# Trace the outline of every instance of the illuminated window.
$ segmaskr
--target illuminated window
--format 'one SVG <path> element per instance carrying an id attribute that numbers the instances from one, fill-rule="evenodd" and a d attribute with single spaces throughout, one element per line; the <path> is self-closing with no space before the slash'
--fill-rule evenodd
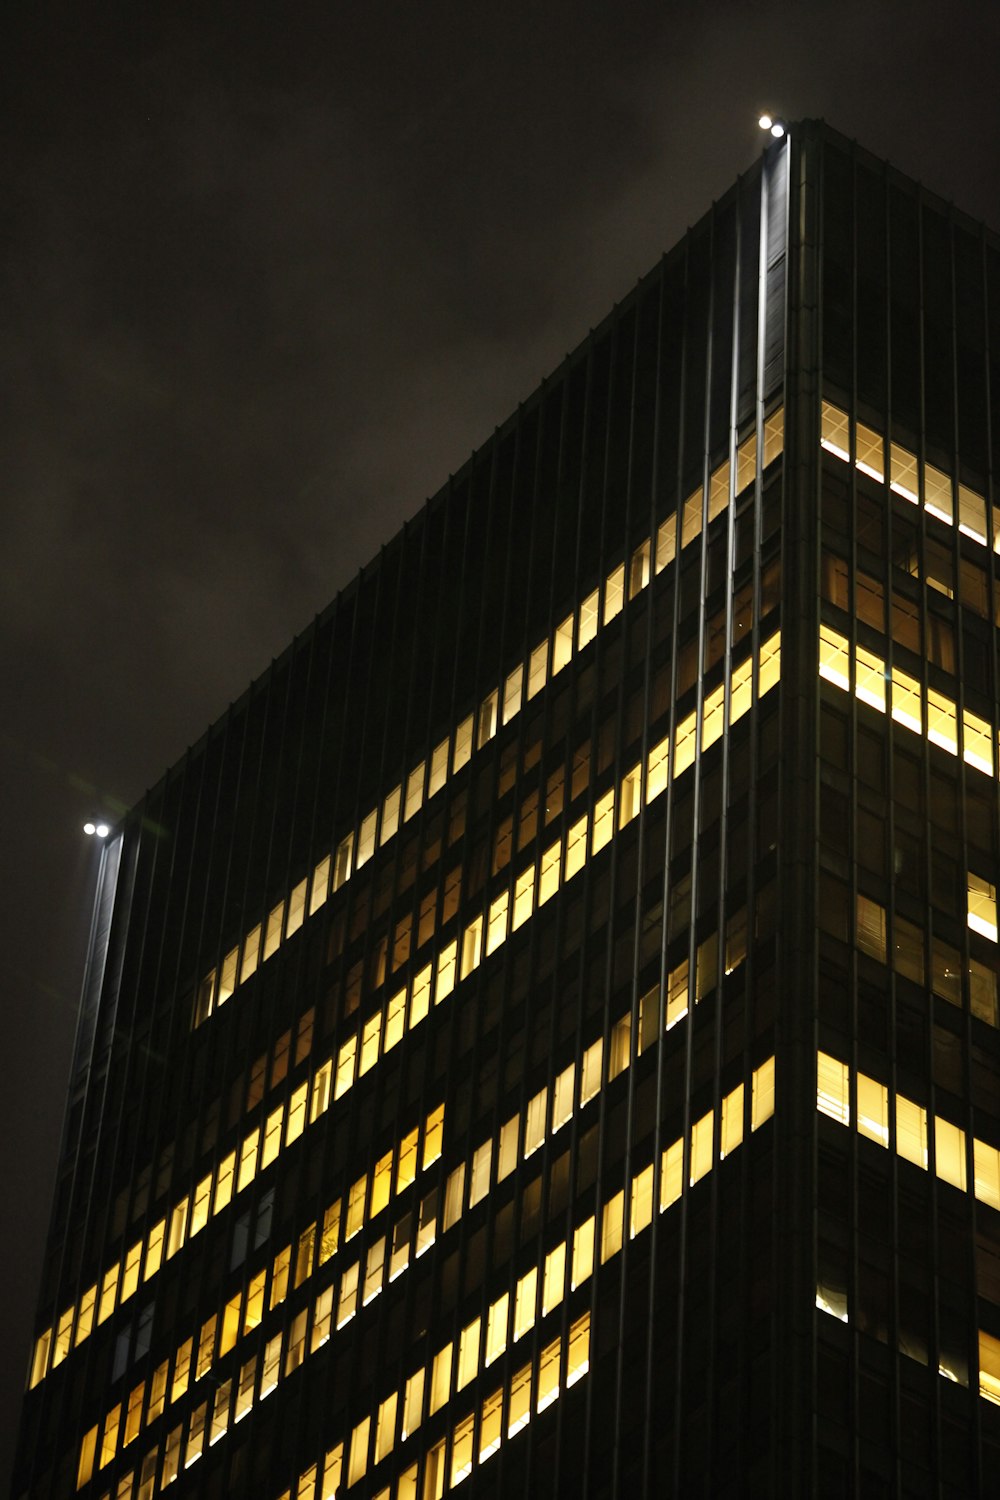
<path id="1" fill-rule="evenodd" d="M 621 1251 L 623 1239 L 624 1192 L 621 1190 L 604 1205 L 602 1216 L 601 1239 L 601 1260 L 602 1264 Z"/>
<path id="2" fill-rule="evenodd" d="M 99 1467 L 104 1468 L 115 1456 L 117 1445 L 121 1414 L 121 1407 L 120 1402 L 106 1415 L 102 1437 Z"/>
<path id="3" fill-rule="evenodd" d="M 527 690 L 526 697 L 530 702 L 545 685 L 548 660 L 548 641 L 544 641 L 532 651 L 529 660 Z"/>
<path id="4" fill-rule="evenodd" d="M 647 757 L 646 794 L 647 804 L 655 799 L 667 787 L 670 741 L 669 735 L 665 737 L 651 749 Z"/>
<path id="5" fill-rule="evenodd" d="M 355 1315 L 357 1304 L 359 1267 L 356 1263 L 343 1272 L 339 1291 L 337 1311 L 337 1326 L 338 1330 Z"/>
<path id="6" fill-rule="evenodd" d="M 774 1109 L 774 1058 L 772 1057 L 755 1069 L 752 1078 L 751 1121 L 751 1130 L 755 1131 L 772 1117 Z"/>
<path id="7" fill-rule="evenodd" d="M 165 1405 L 167 1388 L 169 1360 L 165 1359 L 156 1369 L 153 1374 L 150 1385 L 150 1393 L 146 1419 L 148 1424 L 160 1417 Z"/>
<path id="8" fill-rule="evenodd" d="M 856 428 L 856 467 L 880 483 L 884 483 L 884 445 L 882 435 L 858 421 Z"/>
<path id="9" fill-rule="evenodd" d="M 750 709 L 752 702 L 752 678 L 753 664 L 752 657 L 747 657 L 742 663 L 732 669 L 730 684 L 730 699 L 729 722 L 731 726 Z"/>
<path id="10" fill-rule="evenodd" d="M 281 1142 L 281 1133 L 284 1116 L 284 1105 L 282 1104 L 269 1114 L 265 1123 L 263 1147 L 259 1166 L 263 1170 L 275 1159 L 279 1151 Z"/>
<path id="11" fill-rule="evenodd" d="M 425 1125 L 425 1130 L 422 1163 L 423 1171 L 440 1157 L 442 1150 L 444 1111 L 444 1105 L 438 1105 L 427 1118 Z"/>
<path id="12" fill-rule="evenodd" d="M 512 1116 L 501 1128 L 498 1155 L 497 1182 L 503 1181 L 514 1169 L 517 1164 L 520 1121 L 520 1116 Z"/>
<path id="13" fill-rule="evenodd" d="M 709 1172 L 712 1165 L 714 1118 L 714 1112 L 710 1110 L 692 1125 L 690 1168 L 690 1182 L 692 1186 Z"/>
<path id="14" fill-rule="evenodd" d="M 338 845 L 335 853 L 332 878 L 332 889 L 335 893 L 348 879 L 352 871 L 352 861 L 354 837 L 352 832 L 346 836 Z"/>
<path id="15" fill-rule="evenodd" d="M 776 633 L 760 645 L 758 676 L 758 696 L 762 698 L 780 679 L 780 634 Z"/>
<path id="16" fill-rule="evenodd" d="M 627 1013 L 614 1024 L 611 1032 L 608 1077 L 608 1082 L 612 1081 L 628 1068 L 630 1061 L 631 1037 L 631 1014 Z"/>
<path id="17" fill-rule="evenodd" d="M 695 755 L 695 741 L 697 722 L 697 714 L 692 711 L 678 726 L 676 732 L 673 768 L 673 774 L 675 778 L 680 775 L 693 763 Z"/>
<path id="18" fill-rule="evenodd" d="M 405 988 L 389 999 L 387 1006 L 385 1030 L 383 1042 L 383 1051 L 387 1052 L 400 1041 L 404 1033 L 407 992 Z"/>
<path id="19" fill-rule="evenodd" d="M 91 1333 L 96 1309 L 97 1285 L 93 1284 L 81 1295 L 74 1339 L 74 1347 L 83 1342 Z M 165 1221 L 161 1220 L 150 1234 L 150 1246 L 154 1246 L 153 1236 L 158 1233 L 159 1237 L 156 1246 L 155 1260 L 151 1261 L 148 1250 L 146 1276 L 154 1274 L 159 1267 L 159 1251 L 162 1246 L 165 1226 Z M 32 1377 L 32 1386 L 35 1382 L 33 1366 Z"/>
<path id="20" fill-rule="evenodd" d="M 378 1059 L 382 1017 L 381 1012 L 377 1011 L 365 1022 L 362 1032 L 360 1059 L 358 1071 L 359 1078 L 367 1073 L 376 1063 Z"/>
<path id="21" fill-rule="evenodd" d="M 561 842 L 557 841 L 542 853 L 539 879 L 538 906 L 543 905 L 558 890 L 560 882 Z"/>
<path id="22" fill-rule="evenodd" d="M 648 538 L 634 550 L 629 563 L 628 594 L 629 599 L 633 598 L 647 586 L 650 576 L 650 542 Z"/>
<path id="23" fill-rule="evenodd" d="M 562 1300 L 565 1281 L 566 1257 L 566 1245 L 563 1241 L 546 1254 L 544 1265 L 542 1300 L 542 1317 L 546 1316 Z"/>
<path id="24" fill-rule="evenodd" d="M 661 1162 L 660 1209 L 663 1211 L 680 1198 L 683 1187 L 683 1168 L 684 1144 L 681 1138 L 663 1151 Z"/>
<path id="25" fill-rule="evenodd" d="M 580 1092 L 580 1106 L 582 1107 L 597 1094 L 601 1086 L 603 1047 L 603 1039 L 599 1039 L 585 1050 L 582 1061 Z"/>
<path id="26" fill-rule="evenodd" d="M 474 716 L 470 715 L 459 724 L 455 737 L 452 766 L 453 773 L 458 771 L 468 763 L 472 752 Z"/>
<path id="27" fill-rule="evenodd" d="M 696 491 L 692 492 L 684 502 L 682 514 L 681 539 L 681 546 L 683 550 L 700 532 L 702 528 L 703 493 L 700 486 Z"/>
<path id="28" fill-rule="evenodd" d="M 737 449 L 737 462 L 735 492 L 738 497 L 756 478 L 756 432 L 752 432 Z"/>
<path id="29" fill-rule="evenodd" d="M 572 656 L 575 616 L 571 614 L 557 626 L 553 641 L 553 650 L 551 670 L 553 676 L 560 672 L 569 662 Z"/>
<path id="30" fill-rule="evenodd" d="M 947 524 L 953 524 L 953 494 L 951 477 L 929 463 L 923 465 L 924 475 L 924 502 L 926 510 Z"/>
<path id="31" fill-rule="evenodd" d="M 886 1087 L 860 1072 L 857 1077 L 857 1126 L 859 1133 L 887 1148 L 889 1141 L 888 1096 Z"/>
<path id="32" fill-rule="evenodd" d="M 141 1424 L 143 1402 L 145 1391 L 145 1381 L 133 1388 L 128 1399 L 123 1438 L 123 1447 L 127 1446 L 137 1437 Z"/>
<path id="33" fill-rule="evenodd" d="M 934 1124 L 936 1176 L 965 1192 L 967 1188 L 965 1134 L 963 1130 L 936 1115 Z"/>
<path id="34" fill-rule="evenodd" d="M 369 812 L 362 821 L 359 832 L 355 868 L 360 869 L 370 860 L 375 850 L 375 846 L 378 812 L 377 808 Z"/>
<path id="35" fill-rule="evenodd" d="M 509 1294 L 505 1293 L 490 1306 L 488 1317 L 484 1366 L 488 1366 L 503 1353 L 506 1347 L 509 1310 Z"/>
<path id="36" fill-rule="evenodd" d="M 350 1443 L 348 1465 L 347 1484 L 348 1488 L 362 1478 L 367 1469 L 368 1451 L 371 1421 L 371 1417 L 365 1417 L 353 1430 Z"/>
<path id="37" fill-rule="evenodd" d="M 180 1346 L 175 1360 L 173 1377 L 171 1389 L 171 1401 L 176 1402 L 188 1389 L 193 1348 L 193 1339 L 189 1338 Z"/>
<path id="38" fill-rule="evenodd" d="M 262 956 L 262 960 L 268 960 L 277 949 L 281 941 L 284 912 L 284 901 L 277 904 L 269 913 L 266 924 Z"/>
<path id="39" fill-rule="evenodd" d="M 839 688 L 850 691 L 850 673 L 849 644 L 847 639 L 825 624 L 820 625 L 819 674 Z"/>
<path id="40" fill-rule="evenodd" d="M 218 1213 L 228 1205 L 232 1198 L 235 1183 L 236 1163 L 236 1154 L 233 1150 L 220 1163 L 216 1179 L 212 1210 L 213 1215 Z M 148 1254 L 146 1276 L 150 1275 Z M 162 1240 L 163 1226 L 161 1221 L 160 1230 Z"/>
<path id="41" fill-rule="evenodd" d="M 483 920 L 481 916 L 474 919 L 464 930 L 462 942 L 461 979 L 465 978 L 480 964 Z"/>
<path id="42" fill-rule="evenodd" d="M 979 1395 L 992 1403 L 1000 1405 L 1000 1340 L 980 1329 L 978 1337 L 979 1343 Z"/>
<path id="43" fill-rule="evenodd" d="M 575 1088 L 575 1065 L 571 1064 L 556 1077 L 553 1092 L 551 1129 L 554 1134 L 568 1121 L 572 1114 Z"/>
<path id="44" fill-rule="evenodd" d="M 261 937 L 261 927 L 259 923 L 244 940 L 240 973 L 240 984 L 246 982 L 256 971 L 259 961 Z"/>
<path id="45" fill-rule="evenodd" d="M 571 1289 L 575 1290 L 593 1274 L 596 1222 L 592 1216 L 574 1230 L 571 1272 Z"/>
<path id="46" fill-rule="evenodd" d="M 351 1036 L 341 1046 L 337 1055 L 337 1067 L 334 1094 L 335 1100 L 340 1098 L 353 1084 L 357 1047 L 357 1036 Z"/>
<path id="47" fill-rule="evenodd" d="M 990 725 L 967 709 L 963 713 L 963 757 L 966 762 L 988 775 L 994 775 L 994 766 L 993 732 Z"/>
<path id="48" fill-rule="evenodd" d="M 856 676 L 856 696 L 883 714 L 886 710 L 886 669 L 884 660 L 859 645 L 855 654 Z"/>
<path id="49" fill-rule="evenodd" d="M 373 1175 L 369 1216 L 373 1218 L 385 1208 L 389 1201 L 391 1190 L 393 1160 L 394 1154 L 391 1148 L 376 1164 Z"/>
<path id="50" fill-rule="evenodd" d="M 537 1268 L 532 1268 L 517 1281 L 515 1292 L 515 1306 L 512 1342 L 516 1342 L 533 1326 L 537 1296 Z"/>
<path id="51" fill-rule="evenodd" d="M 821 431 L 821 443 L 823 447 L 845 461 L 850 461 L 850 438 L 848 414 L 824 399 L 822 406 Z"/>
<path id="52" fill-rule="evenodd" d="M 653 1182 L 654 1172 L 651 1164 L 632 1179 L 631 1188 L 629 1234 L 632 1239 L 651 1224 L 653 1211 Z"/>
<path id="53" fill-rule="evenodd" d="M 237 1192 L 242 1192 L 255 1176 L 260 1136 L 259 1125 L 247 1135 L 242 1142 L 237 1187 Z M 183 1244 L 183 1223 L 178 1231 L 175 1221 L 177 1215 L 182 1206 L 186 1214 L 186 1201 L 175 1209 L 171 1221 L 167 1254 L 168 1260 L 176 1248 Z"/>
<path id="54" fill-rule="evenodd" d="M 492 1153 L 492 1140 L 486 1140 L 475 1152 L 473 1157 L 469 1191 L 469 1207 L 472 1208 L 486 1196 L 489 1190 Z"/>
<path id="55" fill-rule="evenodd" d="M 431 1416 L 446 1403 L 449 1398 L 451 1387 L 452 1345 L 449 1341 L 434 1357 L 432 1364 L 428 1411 Z"/>
<path id="56" fill-rule="evenodd" d="M 730 464 L 727 459 L 722 465 L 712 472 L 709 485 L 708 513 L 707 517 L 709 524 L 725 509 L 729 501 Z"/>
<path id="57" fill-rule="evenodd" d="M 397 1393 L 393 1392 L 379 1406 L 377 1415 L 374 1460 L 376 1464 L 382 1461 L 393 1448 L 397 1406 Z"/>
<path id="58" fill-rule="evenodd" d="M 210 1446 L 220 1439 L 228 1429 L 232 1382 L 226 1379 L 217 1389 L 213 1403 L 213 1409 L 209 1441 Z"/>
<path id="59" fill-rule="evenodd" d="M 997 1149 L 978 1139 L 973 1140 L 974 1168 L 974 1189 L 976 1198 L 1000 1211 L 1000 1153 Z"/>
<path id="60" fill-rule="evenodd" d="M 916 505 L 919 501 L 918 465 L 916 456 L 893 441 L 890 445 L 890 489 Z"/>
<path id="61" fill-rule="evenodd" d="M 819 1052 L 817 1064 L 817 1110 L 844 1125 L 850 1125 L 849 1075 L 847 1066 L 824 1052 Z"/>
<path id="62" fill-rule="evenodd" d="M 536 1402 L 536 1412 L 541 1412 L 559 1396 L 560 1341 L 558 1337 L 543 1349 L 539 1358 L 539 1369 Z"/>
<path id="63" fill-rule="evenodd" d="M 580 609 L 578 632 L 577 649 L 582 651 L 596 636 L 598 626 L 599 608 L 599 591 L 595 590 L 582 601 Z"/>
<path id="64" fill-rule="evenodd" d="M 362 1305 L 366 1305 L 371 1301 L 381 1292 L 384 1276 L 384 1269 L 386 1241 L 384 1235 L 369 1247 L 366 1263 L 366 1270 L 362 1301 Z"/>
<path id="65" fill-rule="evenodd" d="M 996 893 L 996 889 L 993 884 L 969 871 L 967 881 L 968 903 L 968 926 L 974 931 L 996 943 L 998 939 Z"/>
<path id="66" fill-rule="evenodd" d="M 508 1438 L 512 1437 L 530 1420 L 531 1402 L 531 1384 L 532 1368 L 530 1364 L 514 1374 L 511 1381 L 508 1411 Z"/>
<path id="67" fill-rule="evenodd" d="M 720 1161 L 742 1144 L 744 1117 L 744 1088 L 741 1084 L 722 1099 L 720 1151 Z"/>
<path id="68" fill-rule="evenodd" d="M 958 754 L 957 731 L 957 708 L 953 702 L 932 688 L 928 688 L 927 697 L 927 735 L 930 740 L 953 755 Z"/>
<path id="69" fill-rule="evenodd" d="M 461 1163 L 449 1174 L 446 1184 L 442 1229 L 446 1232 L 460 1217 L 463 1209 L 464 1197 L 465 1164 Z"/>
<path id="70" fill-rule="evenodd" d="M 208 1371 L 213 1361 L 215 1351 L 216 1337 L 217 1315 L 212 1315 L 203 1325 L 200 1333 L 195 1371 L 195 1381 L 200 1380 Z"/>
<path id="71" fill-rule="evenodd" d="M 668 1031 L 687 1014 L 689 997 L 689 964 L 687 958 L 678 967 L 669 973 L 667 986 L 666 1009 L 666 1027 Z"/>
<path id="72" fill-rule="evenodd" d="M 542 1145 L 545 1135 L 547 1111 L 547 1088 L 543 1088 L 529 1102 L 526 1116 L 523 1153 L 525 1160 Z"/>
<path id="73" fill-rule="evenodd" d="M 534 894 L 535 874 L 535 867 L 533 863 L 517 877 L 515 885 L 513 917 L 511 927 L 511 931 L 515 931 L 532 915 Z"/>
<path id="74" fill-rule="evenodd" d="M 345 1220 L 345 1243 L 360 1231 L 364 1220 L 364 1215 L 367 1192 L 367 1177 L 361 1177 L 354 1182 L 349 1190 L 347 1212 Z"/>
<path id="75" fill-rule="evenodd" d="M 233 1297 L 228 1301 L 223 1311 L 223 1318 L 219 1344 L 219 1358 L 224 1357 L 234 1347 L 239 1335 L 241 1309 L 242 1303 L 242 1291 L 237 1291 Z"/>
<path id="76" fill-rule="evenodd" d="M 401 1435 L 401 1441 L 405 1441 L 420 1424 L 422 1409 L 425 1371 L 422 1367 L 407 1379 L 404 1391 L 404 1404 Z"/>
<path id="77" fill-rule="evenodd" d="M 614 816 L 615 790 L 612 786 L 595 804 L 592 829 L 591 852 L 596 855 L 611 839 L 614 832 Z"/>
<path id="78" fill-rule="evenodd" d="M 483 1402 L 480 1425 L 480 1438 L 479 1459 L 480 1463 L 484 1462 L 499 1448 L 502 1438 L 502 1422 L 503 1390 L 499 1389 Z"/>
<path id="79" fill-rule="evenodd" d="M 112 1313 L 116 1304 L 117 1289 L 120 1271 L 120 1267 L 116 1264 L 107 1271 L 103 1279 L 97 1319 L 98 1325 L 102 1324 Z M 187 1200 L 185 1198 L 183 1206 L 186 1215 Z"/>
<path id="80" fill-rule="evenodd" d="M 568 1342 L 566 1384 L 568 1389 L 589 1370 L 589 1349 L 590 1315 L 586 1312 L 571 1325 Z"/>
<path id="81" fill-rule="evenodd" d="M 586 844 L 588 824 L 588 819 L 586 813 L 568 830 L 566 845 L 565 880 L 569 880 L 582 868 L 586 858 Z"/>
<path id="82" fill-rule="evenodd" d="M 856 897 L 856 922 L 857 944 L 860 949 L 883 964 L 886 959 L 886 914 L 883 906 L 860 894 Z"/>
<path id="83" fill-rule="evenodd" d="M 603 615 L 603 621 L 605 625 L 622 610 L 624 595 L 624 579 L 625 569 L 623 563 L 609 574 L 605 584 Z"/>
<path id="84" fill-rule="evenodd" d="M 899 1155 L 926 1170 L 928 1161 L 927 1118 L 925 1109 L 897 1093 L 895 1101 L 896 1147 Z"/>
<path id="85" fill-rule="evenodd" d="M 459 1343 L 458 1364 L 455 1387 L 456 1391 L 462 1389 L 474 1379 L 478 1371 L 479 1360 L 480 1326 L 481 1321 L 478 1317 L 461 1331 Z"/>

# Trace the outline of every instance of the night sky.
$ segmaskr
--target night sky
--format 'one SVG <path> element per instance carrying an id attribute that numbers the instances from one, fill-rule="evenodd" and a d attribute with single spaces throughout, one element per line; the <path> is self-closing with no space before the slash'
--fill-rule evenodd
<path id="1" fill-rule="evenodd" d="M 16 0 L 0 30 L 0 267 L 0 523 L 0 783 L 3 787 L 0 1024 L 3 1211 L 0 1347 L 0 1495 L 6 1491 L 56 1160 L 96 861 L 82 823 L 132 804 L 508 415 L 758 155 L 762 106 L 794 119 L 820 116 L 973 215 L 1000 229 L 1000 8 L 992 0 L 657 4 L 458 3 L 198 6 L 90 3 L 57 8 Z"/>

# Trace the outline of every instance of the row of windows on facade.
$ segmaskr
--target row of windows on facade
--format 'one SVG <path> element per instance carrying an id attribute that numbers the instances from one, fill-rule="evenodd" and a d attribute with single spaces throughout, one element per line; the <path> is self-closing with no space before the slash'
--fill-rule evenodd
<path id="1" fill-rule="evenodd" d="M 774 1108 L 774 1057 L 754 1069 L 749 1092 L 740 1085 L 691 1126 L 689 1136 L 676 1139 L 653 1162 L 631 1177 L 628 1195 L 623 1187 L 532 1268 L 490 1304 L 486 1317 L 477 1317 L 408 1378 L 402 1390 L 380 1402 L 374 1426 L 367 1417 L 355 1426 L 348 1442 L 348 1485 L 353 1484 L 448 1402 L 590 1278 L 598 1259 L 602 1265 L 621 1252 L 626 1237 L 633 1238 L 651 1226 L 655 1204 L 666 1210 L 742 1144 L 746 1130 L 755 1131 L 772 1116 Z M 358 1265 L 343 1274 L 338 1289 L 332 1282 L 295 1316 L 289 1329 L 277 1332 L 228 1379 L 215 1378 L 214 1395 L 201 1403 L 166 1436 L 162 1469 L 157 1480 L 159 1445 L 144 1456 L 140 1471 L 156 1493 L 202 1456 L 206 1446 L 219 1440 L 254 1407 L 354 1317 L 358 1309 L 358 1269 Z M 165 1364 L 151 1377 L 149 1393 L 143 1381 L 83 1436 L 78 1466 L 78 1488 L 82 1488 L 165 1409 L 170 1374 Z M 474 1154 L 468 1199 L 465 1192 L 465 1168 L 450 1176 L 446 1200 L 452 1198 L 453 1224 L 472 1203 L 479 1151 Z M 370 1286 L 371 1250 L 366 1271 L 364 1305 L 383 1290 L 384 1238 L 378 1255 L 378 1281 Z M 181 1350 L 183 1391 L 176 1393 L 177 1370 L 171 1388 L 171 1402 L 188 1390 L 192 1344 L 190 1340 Z M 343 1475 L 338 1469 L 332 1488 L 322 1493 L 334 1495 Z M 208 1357 L 200 1373 L 206 1375 L 212 1364 Z M 345 1444 L 332 1451 L 343 1459 Z M 210 1337 L 214 1348 L 214 1318 Z"/>
<path id="2" fill-rule="evenodd" d="M 621 613 L 626 597 L 634 598 L 687 547 L 726 506 L 753 483 L 757 474 L 757 436 L 754 432 L 738 447 L 734 465 L 728 459 L 711 473 L 704 493 L 700 485 L 679 509 L 662 521 L 654 538 L 647 538 L 635 548 L 627 564 L 622 563 L 544 640 L 469 715 L 374 808 L 339 843 L 334 851 L 317 863 L 311 878 L 304 878 L 199 983 L 192 1024 L 199 1026 L 218 1008 L 314 913 L 385 845 L 474 755 L 588 645 L 602 627 Z M 783 452 L 783 411 L 780 407 L 765 420 L 760 468 L 768 467 Z"/>
<path id="3" fill-rule="evenodd" d="M 958 524 L 958 531 L 987 548 L 992 534 L 994 550 L 1000 552 L 1000 508 L 988 505 L 984 497 L 927 461 L 921 462 L 916 454 L 860 421 L 852 424 L 848 412 L 823 399 L 821 421 L 821 442 L 824 449 L 847 463 L 853 462 L 857 469 L 880 484 L 888 484 L 892 492 L 948 525 Z M 988 510 L 992 516 L 988 525 Z"/>
<path id="4" fill-rule="evenodd" d="M 758 657 L 748 656 L 702 703 L 625 775 L 620 787 L 611 786 L 595 803 L 593 815 L 586 813 L 509 884 L 413 980 L 379 1006 L 352 1035 L 293 1092 L 287 1108 L 282 1103 L 187 1194 L 153 1228 L 105 1272 L 102 1279 L 62 1312 L 55 1329 L 46 1330 L 36 1341 L 29 1383 L 32 1388 L 57 1364 L 88 1336 L 93 1326 L 101 1324 L 150 1277 L 239 1193 L 311 1124 L 315 1122 L 362 1077 L 417 1024 L 497 949 L 610 842 L 615 834 L 695 763 L 697 753 L 707 751 L 753 704 L 779 681 L 781 640 L 777 632 L 760 646 Z"/>
<path id="5" fill-rule="evenodd" d="M 200 1380 L 286 1298 L 291 1276 L 295 1290 L 325 1265 L 415 1180 L 419 1132 L 415 1128 L 396 1151 L 389 1149 L 371 1172 L 355 1180 L 344 1199 L 335 1199 L 320 1220 L 313 1223 L 274 1257 L 269 1276 L 266 1265 L 250 1279 L 245 1295 L 241 1287 L 201 1328 L 199 1336 L 183 1341 L 175 1357 L 171 1401 L 185 1394 L 192 1369 Z M 630 1009 L 611 1026 L 607 1050 L 600 1036 L 583 1053 L 579 1078 L 572 1062 L 530 1100 L 525 1114 L 506 1120 L 495 1143 L 490 1136 L 476 1149 L 468 1166 L 459 1163 L 446 1180 L 441 1226 L 443 1233 L 487 1196 L 488 1191 L 511 1176 L 519 1160 L 527 1160 L 572 1117 L 629 1067 L 633 1057 L 633 1017 Z M 359 1293 L 365 1303 L 381 1290 L 383 1270 L 391 1282 L 434 1242 L 437 1232 L 437 1190 L 420 1199 L 419 1212 L 408 1211 L 369 1250 L 365 1264 L 359 1261 L 344 1273 L 338 1305 L 338 1327 L 352 1315 Z M 140 1382 L 129 1399 L 125 1432 L 134 1435 L 161 1412 L 171 1372 L 166 1359 L 153 1376 L 148 1413 L 142 1418 L 146 1382 Z M 650 1050 L 660 1039 L 660 990 L 657 984 L 639 999 L 634 1045 L 637 1058 Z M 668 974 L 663 1003 L 663 1032 L 670 1031 L 689 1011 L 688 960 Z M 706 937 L 697 950 L 695 1001 L 702 999 L 716 983 L 718 935 Z M 742 1137 L 743 1085 L 722 1101 L 722 1154 Z M 746 908 L 728 923 L 725 956 L 726 973 L 732 972 L 746 957 Z M 423 1170 L 438 1159 L 443 1113 L 439 1107 L 425 1124 Z M 697 1139 L 704 1154 L 704 1124 Z"/>
<path id="6" fill-rule="evenodd" d="M 898 1156 L 925 1171 L 932 1170 L 939 1179 L 966 1194 L 971 1189 L 976 1199 L 1000 1213 L 1000 1150 L 940 1116 L 929 1116 L 925 1107 L 821 1050 L 817 1055 L 817 1111 L 845 1127 L 854 1125 L 859 1134 L 886 1150 L 894 1148 Z M 979 1395 L 1000 1405 L 1000 1340 L 979 1329 Z M 846 1288 L 827 1277 L 817 1286 L 817 1308 L 845 1323 L 850 1320 Z M 969 1382 L 964 1362 L 959 1354 L 939 1366 L 939 1374 L 962 1385 Z M 919 1345 L 903 1340 L 901 1351 L 919 1356 Z"/>

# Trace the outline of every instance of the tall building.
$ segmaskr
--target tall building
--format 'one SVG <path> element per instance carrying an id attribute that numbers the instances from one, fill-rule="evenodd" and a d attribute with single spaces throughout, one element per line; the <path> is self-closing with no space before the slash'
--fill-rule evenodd
<path id="1" fill-rule="evenodd" d="M 990 478 L 1000 470 L 1000 240 L 822 125 L 792 126 L 111 834 L 103 853 L 59 1176 L 30 1368 L 15 1494 L 41 1500 L 174 1496 L 436 1500 L 450 1492 L 517 1497 L 966 1496 L 1000 1493 L 1000 1037 L 997 1001 L 999 511 Z"/>

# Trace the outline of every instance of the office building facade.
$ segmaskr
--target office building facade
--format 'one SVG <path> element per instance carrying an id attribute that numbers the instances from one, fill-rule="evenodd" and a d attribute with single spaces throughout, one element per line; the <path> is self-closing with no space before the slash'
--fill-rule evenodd
<path id="1" fill-rule="evenodd" d="M 59 1175 L 26 1396 L 15 1496 L 148 1500 L 157 1495 L 436 1500 L 456 1488 L 480 1496 L 969 1496 L 1000 1486 L 1000 1038 L 997 1003 L 999 513 L 990 479 L 1000 468 L 1000 241 L 822 125 L 793 126 L 112 833 L 102 859 Z"/>

